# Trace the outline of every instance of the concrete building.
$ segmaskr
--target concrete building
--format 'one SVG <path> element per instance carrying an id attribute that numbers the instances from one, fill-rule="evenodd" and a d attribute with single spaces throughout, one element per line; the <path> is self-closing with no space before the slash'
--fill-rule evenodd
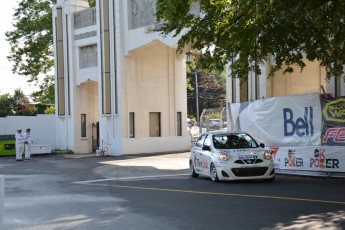
<path id="1" fill-rule="evenodd" d="M 268 61 L 268 62 L 261 66 L 261 75 L 255 75 L 255 73 L 249 73 L 247 81 L 243 82 L 236 78 L 229 77 L 226 79 L 227 83 L 227 102 L 229 103 L 242 102 L 264 98 L 293 95 L 293 94 L 318 93 L 322 94 L 326 93 L 334 97 L 345 95 L 345 88 L 344 77 L 336 79 L 326 80 L 326 72 L 325 68 L 321 67 L 319 61 L 312 62 L 305 59 L 306 66 L 302 72 L 298 66 L 295 67 L 293 73 L 289 73 L 283 74 L 284 67 L 280 71 L 276 72 L 274 77 L 268 78 L 269 72 L 274 64 L 274 60 L 272 59 Z M 227 70 L 228 75 L 232 72 L 228 65 Z"/>
<path id="2" fill-rule="evenodd" d="M 185 54 L 176 54 L 178 37 L 163 37 L 155 30 L 159 26 L 154 17 L 156 6 L 155 0 L 97 0 L 95 8 L 90 8 L 86 0 L 58 0 L 53 9 L 53 19 L 56 91 L 56 148 L 81 153 L 95 152 L 96 148 L 106 149 L 109 155 L 158 152 L 184 151 L 190 148 L 190 138 L 186 131 L 187 104 Z M 325 81 L 326 71 L 316 62 L 306 61 L 307 67 L 301 73 L 297 67 L 294 73 L 283 75 L 282 71 L 276 73 L 275 77 L 268 79 L 268 73 L 275 61 L 269 61 L 261 67 L 262 75 L 249 74 L 247 82 L 241 83 L 239 79 L 227 78 L 227 102 L 232 103 L 271 97 L 315 92 L 328 93 L 334 96 L 345 95 L 344 79 Z M 227 67 L 228 74 L 232 71 Z"/>
<path id="3" fill-rule="evenodd" d="M 160 25 L 155 22 L 154 14 L 156 7 L 154 0 L 97 0 L 95 8 L 90 8 L 86 0 L 58 0 L 53 10 L 54 52 L 55 60 L 56 92 L 56 135 L 57 139 L 56 148 L 72 150 L 76 153 L 87 153 L 95 151 L 97 147 L 107 150 L 107 155 L 159 152 L 182 151 L 188 150 L 190 142 L 186 129 L 187 105 L 185 55 L 176 54 L 176 45 L 178 38 L 163 37 L 153 30 Z"/>

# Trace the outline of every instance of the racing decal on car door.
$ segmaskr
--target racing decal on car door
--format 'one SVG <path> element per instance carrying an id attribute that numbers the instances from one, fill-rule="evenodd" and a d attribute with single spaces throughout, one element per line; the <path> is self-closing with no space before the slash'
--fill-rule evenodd
<path id="1" fill-rule="evenodd" d="M 201 170 L 206 169 L 208 168 L 208 164 L 206 160 L 201 159 L 197 158 L 194 154 L 194 165 L 195 167 L 200 169 Z"/>
<path id="2" fill-rule="evenodd" d="M 207 162 L 204 157 L 204 155 L 201 149 L 200 151 L 196 151 L 194 155 L 194 159 L 193 160 L 194 166 L 198 171 L 199 173 L 203 173 L 203 174 L 205 173 L 207 168 L 208 168 Z"/>

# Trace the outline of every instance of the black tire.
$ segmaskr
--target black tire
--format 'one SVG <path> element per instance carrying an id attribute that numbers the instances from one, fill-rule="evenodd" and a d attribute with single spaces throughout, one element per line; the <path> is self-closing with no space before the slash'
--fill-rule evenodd
<path id="1" fill-rule="evenodd" d="M 216 183 L 220 181 L 219 180 L 217 173 L 217 170 L 214 164 L 215 163 L 211 163 L 210 168 L 210 176 L 212 181 Z"/>
<path id="2" fill-rule="evenodd" d="M 191 177 L 197 177 L 200 175 L 195 172 L 193 163 L 190 159 L 189 164 L 189 172 Z"/>

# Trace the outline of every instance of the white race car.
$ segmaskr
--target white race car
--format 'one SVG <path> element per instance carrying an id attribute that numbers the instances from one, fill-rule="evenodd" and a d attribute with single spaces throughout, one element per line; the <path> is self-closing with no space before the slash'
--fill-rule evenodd
<path id="1" fill-rule="evenodd" d="M 217 182 L 220 180 L 237 180 L 260 179 L 267 181 L 273 181 L 275 178 L 275 174 L 273 158 L 270 150 L 265 148 L 264 144 L 259 144 L 248 134 L 243 132 L 221 131 L 216 132 L 208 132 L 203 134 L 199 137 L 191 151 L 189 162 L 191 176 L 196 177 L 200 175 L 204 175 L 210 177 L 212 181 Z"/>

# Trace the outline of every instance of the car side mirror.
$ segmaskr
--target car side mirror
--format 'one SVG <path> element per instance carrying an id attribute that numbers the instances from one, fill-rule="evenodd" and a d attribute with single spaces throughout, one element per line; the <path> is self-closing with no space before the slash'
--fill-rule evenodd
<path id="1" fill-rule="evenodd" d="M 210 146 L 204 146 L 203 145 L 202 150 L 207 151 L 211 151 L 211 150 Z"/>
<path id="2" fill-rule="evenodd" d="M 265 144 L 264 143 L 260 143 L 260 147 L 263 148 L 265 148 Z"/>

